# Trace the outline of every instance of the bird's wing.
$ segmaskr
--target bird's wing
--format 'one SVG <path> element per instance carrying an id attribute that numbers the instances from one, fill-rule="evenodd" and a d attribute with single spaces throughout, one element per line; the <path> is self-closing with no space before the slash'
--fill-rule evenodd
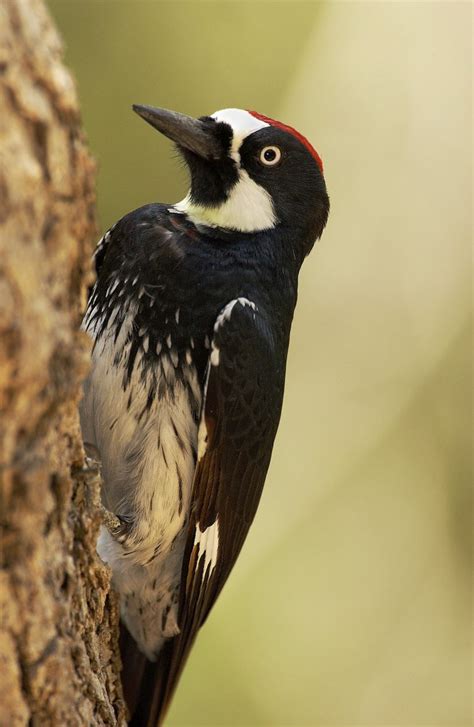
<path id="1" fill-rule="evenodd" d="M 131 724 L 143 727 L 159 724 L 163 718 L 196 635 L 223 586 L 237 558 L 257 509 L 269 463 L 281 409 L 285 363 L 283 355 L 279 361 L 278 351 L 265 315 L 250 300 L 237 299 L 226 306 L 216 321 L 208 370 L 200 430 L 200 448 L 193 486 L 193 498 L 188 529 L 187 545 L 183 562 L 179 619 L 180 634 L 166 643 L 157 664 L 149 664 L 149 674 L 143 680 L 144 691 L 135 694 L 137 704 Z"/>

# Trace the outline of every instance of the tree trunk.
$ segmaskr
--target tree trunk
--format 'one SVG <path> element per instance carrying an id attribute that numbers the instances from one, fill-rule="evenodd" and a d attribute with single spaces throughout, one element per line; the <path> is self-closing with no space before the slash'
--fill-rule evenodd
<path id="1" fill-rule="evenodd" d="M 60 38 L 41 0 L 4 0 L 0 4 L 0 406 L 1 515 L 0 628 L 0 722 L 1 726 L 31 725 L 125 725 L 125 715 L 119 676 L 117 600 L 109 590 L 109 572 L 96 555 L 95 546 L 99 523 L 99 473 L 84 457 L 78 423 L 77 406 L 81 383 L 88 366 L 89 342 L 79 329 L 86 285 L 91 279 L 89 258 L 96 233 L 94 185 L 95 167 L 82 135 L 75 86 L 63 64 Z"/>

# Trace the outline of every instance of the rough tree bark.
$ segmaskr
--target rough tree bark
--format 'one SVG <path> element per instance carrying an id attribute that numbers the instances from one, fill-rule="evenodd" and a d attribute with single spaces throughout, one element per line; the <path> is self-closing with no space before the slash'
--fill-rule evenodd
<path id="1" fill-rule="evenodd" d="M 98 526 L 98 473 L 84 460 L 76 410 L 81 381 L 87 369 L 89 344 L 78 330 L 86 283 L 90 282 L 90 254 L 96 234 L 94 186 L 95 167 L 83 138 L 74 83 L 62 63 L 62 43 L 41 0 L 3 0 L 0 4 L 0 419 L 1 503 L 0 640 L 0 725 L 11 727 L 18 725 L 124 725 L 125 714 L 120 685 L 117 639 L 117 604 L 109 590 L 109 573 L 94 554 Z"/>

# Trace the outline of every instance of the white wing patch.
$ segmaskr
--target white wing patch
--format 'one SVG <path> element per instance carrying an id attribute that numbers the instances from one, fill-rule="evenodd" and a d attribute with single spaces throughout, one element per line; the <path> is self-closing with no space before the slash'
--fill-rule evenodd
<path id="1" fill-rule="evenodd" d="M 243 307 L 247 306 L 251 307 L 255 312 L 257 309 L 255 303 L 244 297 L 239 297 L 229 302 L 222 310 L 219 314 L 216 320 L 214 327 L 214 333 L 216 333 L 225 321 L 230 320 L 231 314 L 233 309 L 237 303 L 240 303 Z"/>
<path id="2" fill-rule="evenodd" d="M 239 297 L 229 302 L 221 311 L 216 320 L 214 327 L 214 333 L 217 333 L 223 324 L 230 319 L 233 310 L 236 304 L 238 303 L 244 307 L 249 306 L 252 310 L 257 311 L 257 307 L 253 301 L 251 301 L 244 297 Z M 213 339 L 211 346 L 211 350 L 210 361 L 212 366 L 218 366 L 220 362 L 220 350 Z"/>
<path id="3" fill-rule="evenodd" d="M 198 522 L 194 541 L 194 546 L 198 545 L 198 556 L 200 561 L 204 556 L 204 563 L 202 577 L 204 579 L 207 569 L 209 568 L 209 576 L 211 575 L 217 564 L 219 541 L 219 533 L 218 518 L 214 523 L 202 531 Z"/>
<path id="4" fill-rule="evenodd" d="M 202 416 L 198 431 L 198 453 L 197 460 L 199 464 L 204 455 L 207 449 L 207 445 L 208 435 L 206 423 L 204 418 Z"/>

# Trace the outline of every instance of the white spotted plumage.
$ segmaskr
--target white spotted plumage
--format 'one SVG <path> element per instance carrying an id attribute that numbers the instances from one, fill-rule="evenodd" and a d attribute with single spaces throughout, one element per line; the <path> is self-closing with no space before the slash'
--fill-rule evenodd
<path id="1" fill-rule="evenodd" d="M 93 352 L 91 372 L 84 386 L 84 396 L 80 406 L 82 432 L 85 442 L 93 445 L 100 454 L 103 479 L 103 501 L 105 506 L 126 522 L 133 525 L 123 538 L 114 537 L 103 525 L 98 542 L 99 555 L 112 567 L 114 585 L 121 594 L 122 618 L 143 652 L 152 660 L 166 638 L 174 635 L 177 629 L 176 592 L 179 586 L 180 570 L 184 547 L 184 526 L 189 508 L 195 463 L 194 453 L 197 449 L 198 428 L 192 413 L 189 391 L 199 405 L 201 392 L 193 362 L 183 362 L 183 383 L 176 378 L 177 352 L 160 346 L 159 364 L 154 372 L 142 370 L 142 357 L 149 349 L 149 337 L 145 328 L 140 331 L 143 353 L 138 353 L 129 385 L 125 390 L 122 385 L 123 367 L 113 364 L 117 353 L 124 361 L 130 348 L 127 337 L 133 323 L 135 308 L 131 304 L 116 342 L 111 324 L 97 341 Z M 156 386 L 161 375 L 165 378 L 167 391 L 172 391 L 172 396 L 155 399 L 144 416 L 151 379 Z M 91 322 L 93 311 L 89 311 L 83 325 L 94 338 L 100 328 L 102 319 Z"/>

